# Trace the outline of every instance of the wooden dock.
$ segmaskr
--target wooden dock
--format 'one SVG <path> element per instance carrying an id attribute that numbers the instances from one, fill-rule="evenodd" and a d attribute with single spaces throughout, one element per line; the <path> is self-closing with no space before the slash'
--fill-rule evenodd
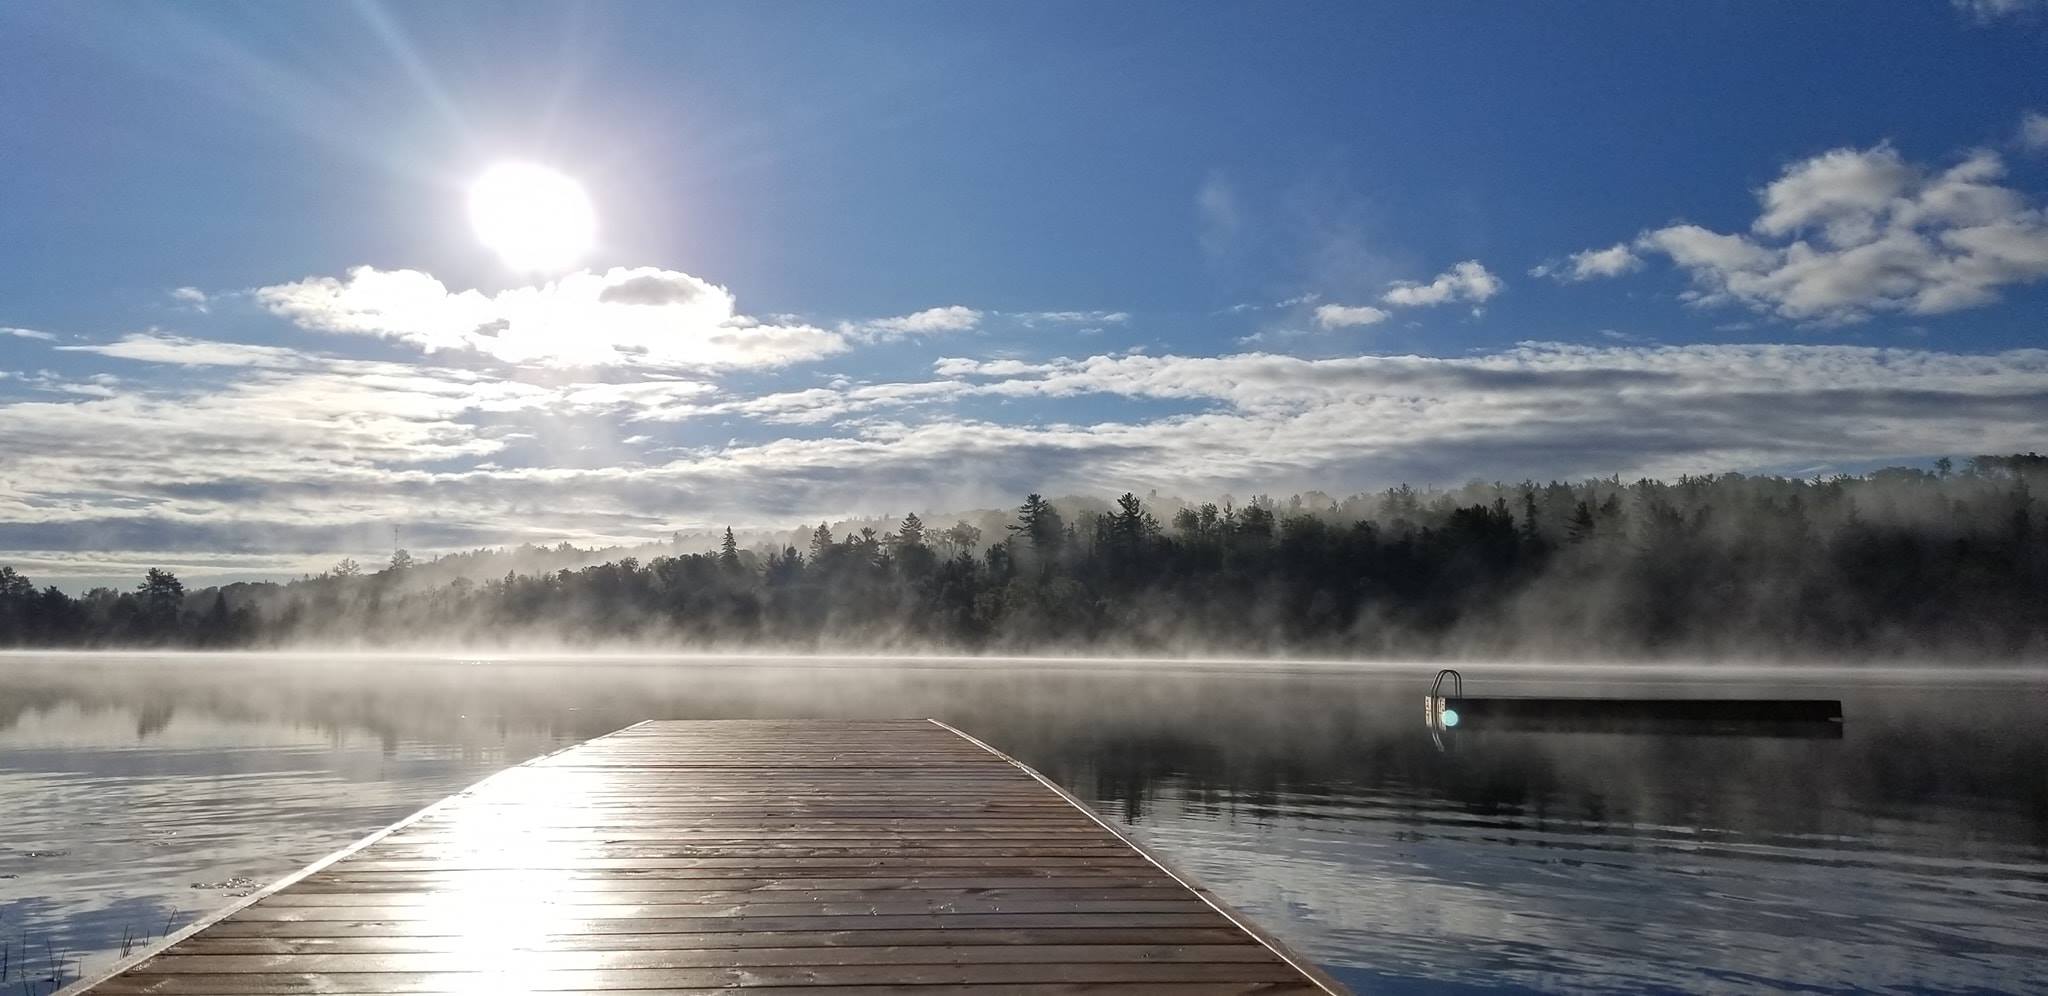
<path id="1" fill-rule="evenodd" d="M 1035 772 L 973 738 L 933 721 L 684 721 L 643 723 L 511 768 L 291 877 L 67 993 L 211 996 L 265 993 L 324 994 L 586 992 L 686 993 L 745 987 L 752 995 L 831 986 L 835 994 L 914 993 L 1343 993 L 1343 988 L 1159 862 Z"/>

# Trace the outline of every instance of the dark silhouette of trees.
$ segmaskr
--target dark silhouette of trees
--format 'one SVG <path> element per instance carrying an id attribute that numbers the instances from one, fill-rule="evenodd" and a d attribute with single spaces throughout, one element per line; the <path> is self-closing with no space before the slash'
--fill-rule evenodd
<path id="1" fill-rule="evenodd" d="M 171 572 L 158 568 L 149 568 L 138 588 L 138 610 L 133 619 L 138 637 L 151 642 L 170 638 L 176 631 L 185 596 L 184 586 Z"/>
<path id="2" fill-rule="evenodd" d="M 821 522 L 803 539 L 748 549 L 729 528 L 708 554 L 652 546 L 651 555 L 475 578 L 448 571 L 482 561 L 470 553 L 420 562 L 400 551 L 374 575 L 347 559 L 326 573 L 286 584 L 235 584 L 189 592 L 171 572 L 153 568 L 133 590 L 96 589 L 74 597 L 0 565 L 0 646 L 126 646 L 264 647 L 289 643 L 379 645 L 416 639 L 478 643 L 643 641 L 708 647 L 1182 650 L 1305 654 L 1798 655 L 1872 656 L 1941 653 L 2008 659 L 2048 650 L 2048 553 L 2035 494 L 2048 479 L 2048 457 L 2019 453 L 1815 480 L 1728 474 L 1658 480 L 1475 484 L 1452 490 L 1397 488 L 1340 498 L 1322 493 L 1189 503 L 1125 493 L 1110 502 L 1028 495 L 992 541 L 969 520 L 936 530 L 914 511 L 888 529 L 850 523 L 842 540 Z M 565 546 L 520 548 L 573 565 L 578 551 Z"/>
<path id="3" fill-rule="evenodd" d="M 721 544 L 720 563 L 727 568 L 735 570 L 739 568 L 741 564 L 738 545 L 734 533 L 730 527 L 726 527 Z"/>
<path id="4" fill-rule="evenodd" d="M 937 565 L 937 557 L 926 541 L 926 530 L 922 519 L 914 511 L 907 514 L 890 540 L 888 548 L 898 570 L 903 577 L 920 581 L 930 575 Z"/>
<path id="5" fill-rule="evenodd" d="M 915 547 L 923 545 L 925 528 L 922 520 L 915 512 L 911 512 L 906 515 L 897 531 L 898 543 L 904 547 Z"/>
<path id="6" fill-rule="evenodd" d="M 970 556 L 980 546 L 983 534 L 981 529 L 963 520 L 941 532 L 941 541 L 944 545 L 943 554 L 947 559 L 961 555 Z"/>
<path id="7" fill-rule="evenodd" d="M 1032 551 L 1048 563 L 1057 555 L 1066 532 L 1062 518 L 1052 503 L 1036 493 L 1027 495 L 1018 512 L 1017 522 L 1006 527 L 1015 537 L 1025 542 Z"/>

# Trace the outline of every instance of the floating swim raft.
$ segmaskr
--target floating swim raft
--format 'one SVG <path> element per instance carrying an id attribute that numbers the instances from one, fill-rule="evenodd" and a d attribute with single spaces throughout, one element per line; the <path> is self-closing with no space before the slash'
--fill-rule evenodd
<path id="1" fill-rule="evenodd" d="M 1832 699 L 1634 698 L 1598 697 L 1467 697 L 1462 692 L 1462 676 L 1453 669 L 1440 670 L 1425 703 L 1427 720 L 1433 732 L 1466 729 L 1642 732 L 1840 738 L 1843 721 L 1842 702 Z"/>
<path id="2" fill-rule="evenodd" d="M 1052 782 L 988 745 L 937 721 L 669 721 L 641 723 L 503 771 L 182 931 L 65 993 L 237 996 L 248 994 L 703 992 L 874 994 L 1250 994 L 1345 993 L 1342 986 L 1114 828 Z"/>

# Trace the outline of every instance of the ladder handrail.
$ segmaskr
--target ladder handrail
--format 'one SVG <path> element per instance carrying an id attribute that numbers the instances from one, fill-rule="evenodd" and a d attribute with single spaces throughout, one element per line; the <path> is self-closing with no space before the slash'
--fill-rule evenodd
<path id="1" fill-rule="evenodd" d="M 1435 677 L 1431 692 L 1432 698 L 1440 697 L 1442 687 L 1447 676 L 1452 680 L 1452 697 L 1462 697 L 1462 677 L 1458 671 L 1446 668 L 1438 671 Z"/>

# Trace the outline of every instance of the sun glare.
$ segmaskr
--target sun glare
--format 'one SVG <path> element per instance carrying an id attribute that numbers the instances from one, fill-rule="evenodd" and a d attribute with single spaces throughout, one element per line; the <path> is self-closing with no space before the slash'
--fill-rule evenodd
<path id="1" fill-rule="evenodd" d="M 593 247 L 597 218 L 588 195 L 576 180 L 554 169 L 536 164 L 511 162 L 492 166 L 472 184 L 469 194 L 469 214 L 478 238 L 510 267 L 523 272 L 557 272 L 568 268 Z"/>

